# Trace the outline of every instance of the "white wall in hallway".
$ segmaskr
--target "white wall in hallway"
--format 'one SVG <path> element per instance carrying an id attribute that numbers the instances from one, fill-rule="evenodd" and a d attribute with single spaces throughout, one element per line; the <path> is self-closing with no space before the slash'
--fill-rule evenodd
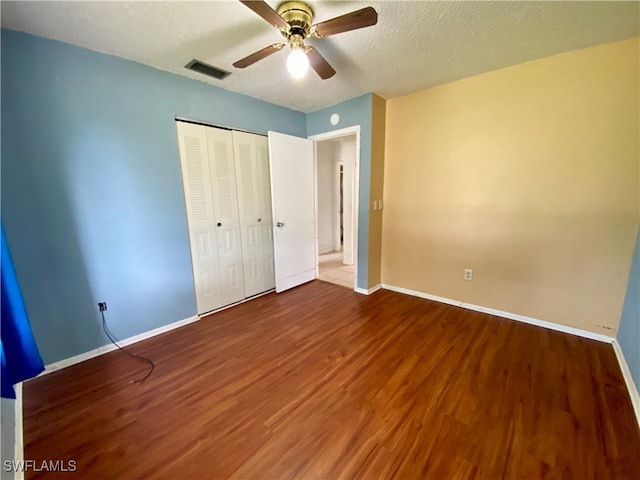
<path id="1" fill-rule="evenodd" d="M 354 175 L 356 158 L 356 134 L 351 134 L 344 137 L 317 142 L 317 159 L 318 237 L 318 253 L 322 254 L 341 250 L 339 224 L 340 219 L 339 174 L 339 165 L 343 164 L 343 235 L 344 263 L 350 265 L 355 263 L 353 227 L 355 215 L 354 194 Z"/>
<path id="2" fill-rule="evenodd" d="M 344 226 L 343 241 L 343 246 L 344 254 L 343 263 L 349 265 L 353 265 L 355 256 L 354 249 L 353 226 L 355 213 L 354 196 L 354 180 L 355 160 L 356 152 L 355 135 L 350 135 L 339 139 L 336 154 L 337 161 L 343 164 L 343 222 Z"/>
<path id="3" fill-rule="evenodd" d="M 318 228 L 318 253 L 321 254 L 327 253 L 335 250 L 335 239 L 337 234 L 335 226 L 339 206 L 337 206 L 335 200 L 337 196 L 336 188 L 336 162 L 334 158 L 334 144 L 330 141 L 326 141 L 317 143 L 317 172 L 318 204 L 317 208 L 318 212 L 317 224 Z"/>

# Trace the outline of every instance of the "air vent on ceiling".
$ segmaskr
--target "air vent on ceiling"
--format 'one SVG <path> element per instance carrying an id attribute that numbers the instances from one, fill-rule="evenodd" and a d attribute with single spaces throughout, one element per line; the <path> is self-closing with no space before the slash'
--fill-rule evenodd
<path id="1" fill-rule="evenodd" d="M 194 59 L 188 63 L 185 67 L 186 68 L 205 75 L 221 80 L 227 77 L 231 73 L 221 69 L 211 66 Z"/>

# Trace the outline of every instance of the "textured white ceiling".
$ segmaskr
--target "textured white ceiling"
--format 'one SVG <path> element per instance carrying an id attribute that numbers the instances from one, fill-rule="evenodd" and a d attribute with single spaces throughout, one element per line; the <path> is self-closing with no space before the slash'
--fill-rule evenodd
<path id="1" fill-rule="evenodd" d="M 563 52 L 640 35 L 640 2 L 474 2 L 388 1 L 309 1 L 318 22 L 370 5 L 378 11 L 379 19 L 376 26 L 327 38 L 309 40 L 338 71 L 332 79 L 322 81 L 311 70 L 302 81 L 293 80 L 285 70 L 286 52 L 280 52 L 244 70 L 232 68 L 233 62 L 269 44 L 282 41 L 282 35 L 237 0 L 200 2 L 175 1 L 171 2 L 1 2 L 2 27 L 25 32 L 125 58 L 304 112 L 309 112 L 369 92 L 390 98 L 504 67 Z M 221 81 L 199 75 L 183 68 L 193 57 L 233 73 Z M 269 1 L 275 9 L 280 2 Z"/>

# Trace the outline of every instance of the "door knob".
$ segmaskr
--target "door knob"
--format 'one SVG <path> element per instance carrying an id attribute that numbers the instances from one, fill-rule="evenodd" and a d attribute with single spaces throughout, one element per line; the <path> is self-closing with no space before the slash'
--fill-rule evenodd
<path id="1" fill-rule="evenodd" d="M 257 222 L 261 222 L 262 220 L 263 219 L 259 218 L 258 217 Z"/>
<path id="2" fill-rule="evenodd" d="M 219 221 L 217 224 L 218 228 L 219 227 L 222 225 Z"/>
<path id="3" fill-rule="evenodd" d="M 277 222 L 276 225 L 278 227 L 284 227 L 284 223 L 280 222 Z"/>

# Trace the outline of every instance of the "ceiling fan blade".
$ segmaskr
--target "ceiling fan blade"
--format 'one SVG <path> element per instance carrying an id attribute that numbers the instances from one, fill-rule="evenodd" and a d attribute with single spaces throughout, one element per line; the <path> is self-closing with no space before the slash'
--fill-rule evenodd
<path id="1" fill-rule="evenodd" d="M 273 26 L 282 29 L 288 29 L 289 27 L 288 23 L 273 9 L 265 2 L 262 0 L 240 0 L 240 2 L 249 8 Z"/>
<path id="2" fill-rule="evenodd" d="M 376 11 L 373 7 L 367 7 L 317 24 L 312 27 L 313 36 L 324 37 L 362 28 L 377 24 L 378 15 Z"/>
<path id="3" fill-rule="evenodd" d="M 266 47 L 232 64 L 237 68 L 245 68 L 281 50 L 286 44 L 278 43 L 280 44 L 273 44 Z"/>
<path id="4" fill-rule="evenodd" d="M 323 80 L 330 78 L 335 75 L 336 72 L 333 68 L 327 61 L 315 48 L 311 47 L 307 47 L 305 51 L 309 60 L 310 65 Z"/>

